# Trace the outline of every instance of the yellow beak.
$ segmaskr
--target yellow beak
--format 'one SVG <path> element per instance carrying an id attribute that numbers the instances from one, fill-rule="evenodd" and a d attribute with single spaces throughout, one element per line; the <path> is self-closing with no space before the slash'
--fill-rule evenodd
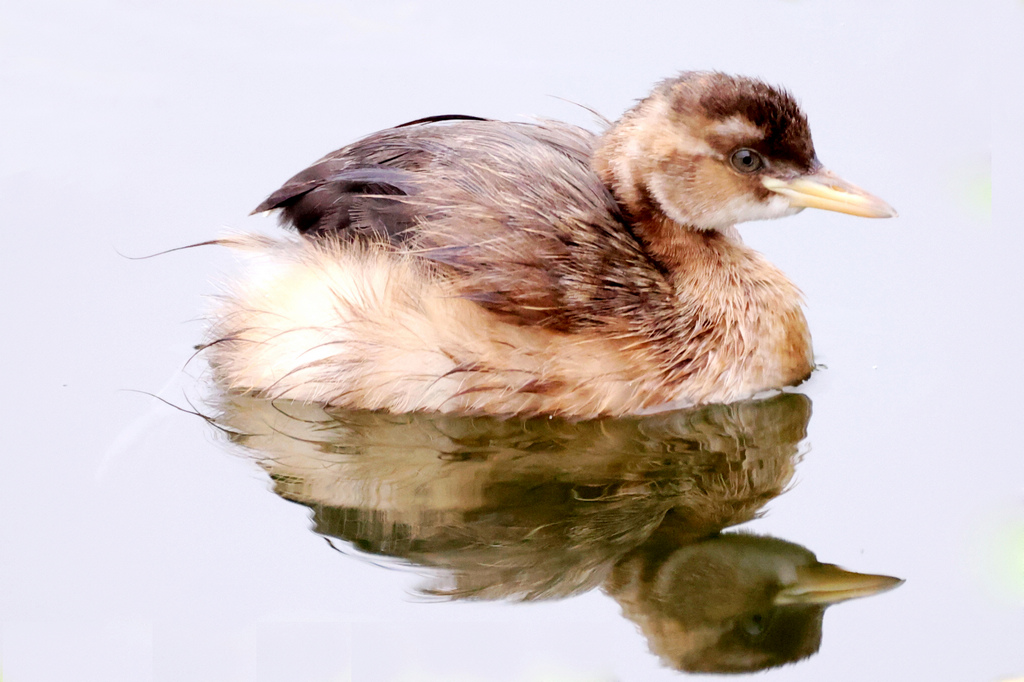
<path id="1" fill-rule="evenodd" d="M 767 189 L 787 197 L 793 207 L 808 207 L 824 209 L 868 218 L 886 218 L 898 216 L 896 211 L 881 199 L 843 180 L 829 171 L 823 170 L 816 173 L 796 177 L 788 180 L 766 176 L 761 181 Z"/>
<path id="2" fill-rule="evenodd" d="M 847 571 L 831 564 L 816 563 L 812 565 L 797 567 L 797 582 L 787 586 L 775 596 L 774 603 L 778 605 L 797 604 L 832 604 L 849 599 L 869 596 L 895 588 L 904 582 L 900 579 L 882 575 L 863 574 Z"/>

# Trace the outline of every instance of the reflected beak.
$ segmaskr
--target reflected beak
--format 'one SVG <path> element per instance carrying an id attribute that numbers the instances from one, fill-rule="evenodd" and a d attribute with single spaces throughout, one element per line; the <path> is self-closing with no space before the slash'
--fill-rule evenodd
<path id="1" fill-rule="evenodd" d="M 761 180 L 766 188 L 787 197 L 793 207 L 808 207 L 824 209 L 868 218 L 886 218 L 898 216 L 896 211 L 884 201 L 843 180 L 829 171 L 823 170 L 812 174 L 800 176 L 788 180 L 766 176 Z"/>
<path id="2" fill-rule="evenodd" d="M 776 595 L 774 601 L 775 605 L 814 604 L 828 605 L 855 598 L 871 596 L 894 588 L 905 582 L 901 579 L 880 575 L 861 574 L 847 571 L 835 565 L 818 563 L 797 568 L 797 582 L 786 587 Z"/>

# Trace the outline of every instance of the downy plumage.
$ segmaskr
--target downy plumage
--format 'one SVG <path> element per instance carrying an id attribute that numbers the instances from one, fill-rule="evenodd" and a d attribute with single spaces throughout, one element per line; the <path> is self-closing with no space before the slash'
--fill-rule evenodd
<path id="1" fill-rule="evenodd" d="M 809 205 L 873 218 L 896 215 L 885 203 L 825 171 L 816 156 L 805 116 L 789 94 L 753 79 L 691 71 L 664 82 L 601 135 L 559 122 L 512 123 L 457 116 L 434 117 L 383 130 L 328 155 L 293 178 L 256 209 L 276 209 L 297 234 L 278 238 L 246 237 L 221 240 L 253 254 L 252 268 L 224 299 L 212 322 L 206 351 L 217 382 L 228 390 L 353 408 L 579 416 L 618 415 L 738 399 L 805 380 L 814 364 L 799 291 L 780 271 L 740 241 L 735 223 L 790 215 Z"/>

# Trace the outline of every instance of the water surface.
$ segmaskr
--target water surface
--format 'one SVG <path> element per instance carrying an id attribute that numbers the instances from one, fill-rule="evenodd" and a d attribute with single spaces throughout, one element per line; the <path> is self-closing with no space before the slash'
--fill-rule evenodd
<path id="1" fill-rule="evenodd" d="M 46 0 L 0 8 L 0 117 L 5 121 L 0 186 L 4 199 L 5 445 L 0 464 L 0 663 L 5 680 L 418 680 L 680 680 L 689 676 L 666 664 L 687 654 L 650 634 L 715 630 L 650 605 L 644 576 L 676 576 L 689 560 L 725 565 L 750 547 L 696 550 L 715 528 L 771 539 L 756 564 L 817 559 L 855 571 L 906 579 L 897 589 L 827 608 L 816 655 L 760 674 L 764 680 L 1007 680 L 1024 675 L 1024 464 L 1016 428 L 1021 410 L 1021 228 L 1013 203 L 1021 178 L 1024 7 L 1019 3 L 888 3 L 783 1 L 623 4 L 418 2 L 190 2 L 135 4 Z M 615 117 L 661 78 L 683 68 L 712 68 L 761 76 L 791 89 L 806 108 L 822 162 L 897 207 L 900 219 L 874 222 L 813 211 L 740 231 L 803 289 L 820 371 L 797 390 L 813 408 L 804 440 L 800 414 L 766 421 L 789 425 L 784 445 L 735 438 L 762 419 L 729 421 L 749 408 L 729 408 L 700 418 L 573 427 L 388 421 L 383 449 L 294 454 L 281 463 L 326 475 L 324 479 L 277 470 L 205 422 L 134 390 L 210 411 L 201 358 L 189 362 L 209 296 L 237 266 L 218 248 L 197 249 L 143 261 L 125 259 L 216 237 L 228 229 L 273 232 L 273 221 L 246 214 L 285 179 L 328 151 L 384 126 L 432 114 L 456 112 L 509 119 L 538 114 L 590 125 L 590 113 L 548 95 L 565 97 Z M 429 427 L 428 446 L 405 447 Z"/>

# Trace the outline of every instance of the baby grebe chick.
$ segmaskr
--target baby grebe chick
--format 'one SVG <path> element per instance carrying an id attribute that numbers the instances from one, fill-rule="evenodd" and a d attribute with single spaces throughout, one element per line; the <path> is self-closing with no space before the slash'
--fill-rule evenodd
<path id="1" fill-rule="evenodd" d="M 869 217 L 895 216 L 889 205 L 825 171 L 816 156 L 805 116 L 789 94 L 757 80 L 708 72 L 688 72 L 664 82 L 600 136 L 563 122 L 513 123 L 445 115 L 380 131 L 321 159 L 268 198 L 255 212 L 277 209 L 299 235 L 277 239 L 247 237 L 223 240 L 257 255 L 247 278 L 226 297 L 212 324 L 206 349 L 217 383 L 231 391 L 308 401 L 349 408 L 561 415 L 579 417 L 628 414 L 713 402 L 728 402 L 805 380 L 813 369 L 811 343 L 798 289 L 776 268 L 741 242 L 735 223 L 791 215 L 809 206 Z"/>

